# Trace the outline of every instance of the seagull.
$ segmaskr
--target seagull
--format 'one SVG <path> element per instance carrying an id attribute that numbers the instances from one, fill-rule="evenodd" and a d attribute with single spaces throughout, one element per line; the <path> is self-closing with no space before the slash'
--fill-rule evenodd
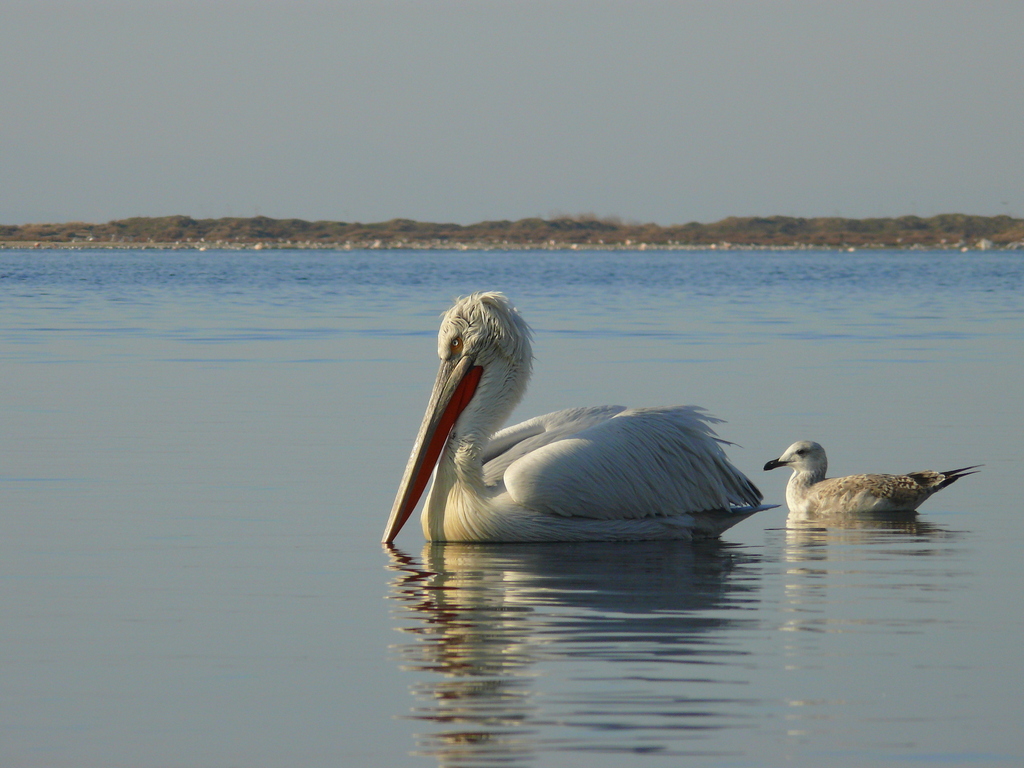
<path id="1" fill-rule="evenodd" d="M 436 465 L 433 482 L 420 518 L 427 541 L 488 542 L 655 540 L 715 536 L 753 513 L 767 508 L 757 487 L 730 463 L 711 424 L 721 422 L 693 406 L 642 408 L 607 406 L 576 408 L 546 414 L 497 431 L 523 396 L 532 368 L 532 331 L 506 296 L 497 292 L 479 292 L 460 299 L 444 314 L 438 338 L 440 369 L 382 540 L 391 543 L 414 510 Z"/>
<path id="2" fill-rule="evenodd" d="M 979 465 L 942 472 L 927 470 L 902 475 L 882 474 L 862 474 L 836 478 L 826 478 L 827 460 L 824 448 L 814 441 L 797 441 L 778 458 L 764 464 L 765 471 L 788 466 L 794 471 L 786 487 L 786 499 L 790 512 L 795 515 L 878 513 L 914 510 L 933 494 L 966 475 L 973 474 Z"/>

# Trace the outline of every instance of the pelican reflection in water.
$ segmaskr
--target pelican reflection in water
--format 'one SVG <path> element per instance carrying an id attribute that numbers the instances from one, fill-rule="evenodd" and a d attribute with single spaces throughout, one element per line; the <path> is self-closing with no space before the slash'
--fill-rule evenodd
<path id="1" fill-rule="evenodd" d="M 734 684 L 744 659 L 742 632 L 755 623 L 749 617 L 760 586 L 759 560 L 715 540 L 700 542 L 669 542 L 562 544 L 427 544 L 420 560 L 390 548 L 394 614 L 408 640 L 396 647 L 405 668 L 430 675 L 413 686 L 416 702 L 412 717 L 425 723 L 427 732 L 419 734 L 419 754 L 434 754 L 442 765 L 531 762 L 542 752 L 552 750 L 663 751 L 668 754 L 722 750 L 721 731 L 739 726 L 735 710 L 748 705 Z"/>
<path id="2" fill-rule="evenodd" d="M 422 513 L 423 532 L 428 541 L 484 541 L 491 542 L 656 540 L 715 536 L 762 508 L 760 490 L 729 462 L 710 424 L 720 422 L 691 406 L 628 409 L 619 405 L 577 408 L 547 414 L 498 431 L 523 396 L 532 367 L 531 330 L 511 303 L 501 293 L 489 292 L 461 298 L 444 316 L 437 340 L 441 366 L 382 540 L 391 543 L 414 510 L 436 464 L 436 473 Z"/>

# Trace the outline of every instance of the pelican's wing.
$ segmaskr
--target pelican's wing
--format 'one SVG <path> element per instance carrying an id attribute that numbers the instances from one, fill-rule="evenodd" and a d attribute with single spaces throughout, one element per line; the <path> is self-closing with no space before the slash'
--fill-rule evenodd
<path id="1" fill-rule="evenodd" d="M 585 429 L 607 421 L 627 409 L 623 406 L 614 405 L 567 409 L 539 416 L 506 428 L 495 434 L 487 445 L 482 456 L 485 484 L 494 485 L 501 481 L 507 468 L 518 459 L 548 444 L 574 435 Z"/>
<path id="2" fill-rule="evenodd" d="M 539 512 L 600 519 L 622 519 L 677 515 L 699 511 L 726 510 L 738 506 L 759 506 L 762 496 L 758 489 L 729 462 L 710 424 L 721 421 L 704 415 L 695 407 L 629 409 L 564 438 L 546 444 L 517 458 L 504 473 L 505 487 L 516 503 Z"/>

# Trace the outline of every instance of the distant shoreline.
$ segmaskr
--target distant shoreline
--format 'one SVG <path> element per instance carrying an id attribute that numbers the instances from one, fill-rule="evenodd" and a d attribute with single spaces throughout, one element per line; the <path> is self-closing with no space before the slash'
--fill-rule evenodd
<path id="1" fill-rule="evenodd" d="M 259 217 L 245 218 L 195 219 L 185 216 L 141 217 L 98 224 L 85 223 L 0 225 L 0 249 L 50 248 L 69 249 L 133 249 L 250 250 L 281 249 L 352 250 L 374 249 L 453 250 L 699 250 L 902 249 L 955 250 L 1024 249 L 1024 219 L 1002 216 L 985 217 L 962 214 L 945 214 L 927 218 L 912 216 L 870 219 L 771 217 L 733 217 L 709 224 L 696 223 L 669 226 L 622 222 L 616 219 L 587 217 L 482 222 L 470 225 L 423 223 L 405 219 L 369 224 Z"/>
<path id="2" fill-rule="evenodd" d="M 119 250 L 264 251 L 304 250 L 341 251 L 385 250 L 413 250 L 467 252 L 488 251 L 534 251 L 541 250 L 577 252 L 614 251 L 745 251 L 756 252 L 779 251 L 823 251 L 852 252 L 863 250 L 942 251 L 1024 251 L 1024 243 L 1013 243 L 1007 246 L 999 246 L 983 240 L 975 244 L 888 246 L 880 245 L 858 246 L 802 245 L 763 245 L 726 242 L 706 245 L 670 245 L 639 243 L 631 245 L 523 244 L 496 245 L 479 243 L 382 245 L 350 243 L 298 244 L 223 242 L 213 243 L 197 242 L 169 243 L 147 242 L 52 242 L 0 241 L 0 251 L 21 250 L 60 250 L 64 251 Z"/>

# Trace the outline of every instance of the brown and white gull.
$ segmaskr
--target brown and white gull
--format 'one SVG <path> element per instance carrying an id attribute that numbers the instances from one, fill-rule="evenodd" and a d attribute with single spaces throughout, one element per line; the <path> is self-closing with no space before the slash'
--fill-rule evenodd
<path id="1" fill-rule="evenodd" d="M 862 474 L 826 479 L 827 460 L 824 448 L 814 441 L 798 441 L 789 447 L 781 456 L 766 463 L 765 471 L 787 466 L 793 470 L 786 489 L 786 501 L 792 515 L 833 515 L 867 513 L 881 513 L 914 510 L 932 495 L 968 474 L 973 474 L 978 465 L 943 472 L 927 470 L 900 475 L 886 474 Z"/>

